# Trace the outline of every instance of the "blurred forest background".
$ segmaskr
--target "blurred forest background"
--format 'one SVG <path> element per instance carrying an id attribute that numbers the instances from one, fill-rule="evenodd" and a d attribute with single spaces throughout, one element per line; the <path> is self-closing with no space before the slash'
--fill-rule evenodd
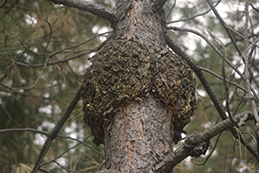
<path id="1" fill-rule="evenodd" d="M 44 142 L 48 134 L 56 124 L 81 82 L 85 70 L 90 64 L 89 59 L 94 55 L 101 43 L 108 38 L 112 30 L 108 21 L 84 11 L 60 5 L 55 5 L 49 0 L 1 0 L 0 5 L 0 172 L 6 173 L 13 172 L 29 172 L 32 168 Z M 165 6 L 166 20 L 169 34 L 174 40 L 202 69 L 228 115 L 234 115 L 252 108 L 251 104 L 246 97 L 242 88 L 246 88 L 246 83 L 233 68 L 238 69 L 243 75 L 245 65 L 235 45 L 242 51 L 245 46 L 244 26 L 246 17 L 244 0 L 230 0 L 214 1 L 215 6 L 235 40 L 235 44 L 230 38 L 226 30 L 212 11 L 206 1 L 190 0 L 168 0 Z M 52 144 L 44 160 L 40 170 L 44 172 L 82 172 L 95 171 L 104 168 L 104 158 L 103 145 L 96 147 L 92 142 L 90 131 L 83 123 L 82 101 L 80 100 L 67 121 Z M 235 140 L 229 131 L 225 131 L 218 137 L 213 138 L 210 142 L 210 149 L 204 157 L 194 159 L 189 158 L 177 165 L 174 172 L 210 172 L 214 173 L 233 172 L 257 172 L 258 164 L 254 158 L 239 141 Z M 258 94 L 259 80 L 259 55 L 258 51 L 259 25 L 259 3 L 254 0 L 250 0 L 248 5 L 249 17 L 248 25 L 249 59 L 250 81 L 252 89 Z M 220 121 L 219 115 L 209 97 L 197 78 L 197 109 L 193 118 L 186 128 L 187 136 L 196 131 L 204 131 Z M 248 121 L 245 126 L 239 128 L 243 135 L 254 148 L 256 148 L 256 142 L 254 138 L 254 121 Z M 95 2 L 112 8 L 115 4 L 115 0 L 92 0 Z M 219 52 L 224 55 L 225 59 L 220 56 Z M 202 164 L 208 158 L 206 164 Z"/>

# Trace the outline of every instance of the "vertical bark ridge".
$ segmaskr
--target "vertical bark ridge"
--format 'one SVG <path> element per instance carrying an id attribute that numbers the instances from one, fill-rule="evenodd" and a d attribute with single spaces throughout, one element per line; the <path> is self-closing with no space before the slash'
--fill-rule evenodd
<path id="1" fill-rule="evenodd" d="M 111 169 L 118 170 L 122 172 L 141 172 L 144 170 L 153 170 L 154 166 L 161 162 L 163 158 L 173 151 L 172 146 L 173 126 L 171 116 L 168 115 L 166 105 L 158 98 L 151 94 L 145 97 L 131 101 L 129 104 L 124 105 L 116 114 L 112 122 L 108 125 L 105 137 L 106 165 L 106 168 Z M 116 136 L 116 139 L 113 137 Z M 122 151 L 124 152 L 117 152 Z"/>
<path id="2" fill-rule="evenodd" d="M 119 21 L 113 26 L 115 31 L 114 38 L 116 40 L 129 40 L 140 43 L 142 45 L 152 53 L 156 52 L 165 48 L 166 45 L 165 40 L 165 25 L 163 11 L 162 9 L 158 10 L 153 8 L 151 3 L 145 1 L 140 1 L 134 0 L 128 8 L 129 9 L 125 9 L 125 6 L 119 5 L 117 11 L 125 10 L 129 10 L 125 14 L 121 16 Z"/>

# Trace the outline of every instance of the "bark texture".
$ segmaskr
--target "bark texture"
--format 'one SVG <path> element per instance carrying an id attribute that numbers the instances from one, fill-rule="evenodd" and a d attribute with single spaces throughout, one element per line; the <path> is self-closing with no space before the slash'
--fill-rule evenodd
<path id="1" fill-rule="evenodd" d="M 162 8 L 163 1 L 142 0 L 135 0 L 127 1 L 121 0 L 117 2 L 115 9 L 115 14 L 117 21 L 112 25 L 114 29 L 114 37 L 93 57 L 91 66 L 87 70 L 83 80 L 83 89 L 82 94 L 85 114 L 84 118 L 85 122 L 91 129 L 94 139 L 95 145 L 105 144 L 106 164 L 106 169 L 115 170 L 122 172 L 153 172 L 155 166 L 161 162 L 168 154 L 172 152 L 173 139 L 175 131 L 181 131 L 190 120 L 196 106 L 195 99 L 195 81 L 192 76 L 192 71 L 184 60 L 170 51 L 166 48 L 165 35 L 164 16 Z"/>
<path id="2" fill-rule="evenodd" d="M 166 105 L 158 98 L 151 94 L 138 100 L 134 100 L 127 105 L 123 106 L 116 114 L 113 120 L 109 125 L 106 132 L 105 139 L 106 161 L 106 168 L 109 169 L 118 170 L 122 172 L 153 172 L 155 166 L 163 160 L 172 150 L 172 146 L 173 140 L 172 141 L 173 132 L 172 117 L 167 112 Z"/>

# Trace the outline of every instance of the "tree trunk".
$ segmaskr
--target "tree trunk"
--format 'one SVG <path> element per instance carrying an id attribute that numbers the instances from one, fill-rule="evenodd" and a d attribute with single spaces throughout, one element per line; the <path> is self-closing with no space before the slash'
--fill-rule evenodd
<path id="1" fill-rule="evenodd" d="M 172 118 L 168 116 L 165 104 L 159 99 L 154 97 L 152 93 L 147 97 L 142 97 L 138 100 L 132 100 L 132 102 L 124 106 L 115 114 L 114 119 L 109 125 L 105 134 L 106 169 L 118 170 L 122 172 L 151 172 L 155 165 L 161 161 L 168 153 L 172 152 L 173 137 L 173 131 Z M 155 14 L 153 11 L 152 5 L 144 1 L 135 1 L 128 6 L 122 3 L 117 3 L 118 11 L 123 11 L 124 13 L 114 27 L 114 40 L 131 40 L 139 43 L 151 53 L 157 52 L 165 48 L 164 31 L 162 9 L 159 9 Z M 129 8 L 125 10 L 125 6 Z"/>
<path id="2" fill-rule="evenodd" d="M 133 101 L 129 104 L 122 107 L 120 111 L 117 112 L 113 120 L 109 125 L 105 134 L 105 144 L 106 168 L 109 169 L 118 170 L 122 172 L 152 172 L 155 165 L 161 162 L 165 156 L 172 152 L 173 137 L 173 132 L 172 117 L 167 112 L 166 106 L 159 98 L 155 98 L 153 94 L 149 94 L 149 96 Z"/>
<path id="3" fill-rule="evenodd" d="M 95 138 L 94 143 L 98 145 L 105 144 L 106 164 L 106 169 L 122 172 L 154 172 L 154 167 L 162 161 L 169 153 L 173 152 L 173 143 L 174 131 L 178 131 L 182 132 L 183 127 L 189 122 L 195 108 L 195 82 L 192 76 L 192 71 L 184 61 L 166 48 L 165 36 L 164 15 L 162 8 L 164 1 L 136 0 L 119 0 L 115 7 L 117 17 L 117 21 L 112 26 L 114 30 L 113 39 L 104 46 L 93 59 L 91 67 L 88 68 L 84 77 L 82 94 L 85 114 L 84 118 L 86 123 L 90 128 Z"/>

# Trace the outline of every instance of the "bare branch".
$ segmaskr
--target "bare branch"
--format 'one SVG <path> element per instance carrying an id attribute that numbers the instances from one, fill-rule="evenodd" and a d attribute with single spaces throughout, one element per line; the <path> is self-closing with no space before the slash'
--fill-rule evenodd
<path id="1" fill-rule="evenodd" d="M 165 19 L 167 20 L 172 12 L 176 4 L 176 0 L 174 0 L 174 2 L 167 15 Z"/>
<path id="2" fill-rule="evenodd" d="M 200 69 L 204 71 L 209 73 L 219 79 L 224 80 L 223 77 L 208 69 L 203 67 L 200 67 Z M 243 87 L 240 85 L 236 83 L 231 81 L 232 80 L 226 79 L 226 82 L 228 82 L 233 85 L 242 90 L 245 92 L 247 92 L 247 90 Z"/>
<path id="3" fill-rule="evenodd" d="M 40 166 L 40 165 L 44 158 L 52 142 L 56 137 L 58 133 L 63 126 L 65 122 L 66 122 L 70 115 L 80 98 L 81 91 L 82 89 L 82 85 L 80 85 L 77 90 L 73 97 L 70 101 L 70 102 L 63 113 L 61 117 L 58 121 L 57 123 L 49 135 L 44 144 L 39 155 L 32 171 L 32 173 L 36 173 L 38 170 Z"/>
<path id="4" fill-rule="evenodd" d="M 45 70 L 50 59 L 50 57 L 48 57 L 45 62 L 42 70 L 41 71 L 40 75 L 38 77 L 34 83 L 31 87 L 24 87 L 18 88 L 16 89 L 28 90 L 34 88 L 42 76 Z"/>
<path id="5" fill-rule="evenodd" d="M 238 68 L 233 65 L 224 55 L 224 54 L 219 51 L 217 47 L 210 42 L 204 35 L 199 32 L 192 29 L 183 28 L 175 27 L 167 27 L 167 29 L 170 29 L 178 31 L 184 31 L 196 34 L 197 35 L 204 39 L 220 56 L 220 57 L 224 59 L 231 68 L 237 72 L 244 81 L 246 80 L 245 76 L 238 70 Z M 251 90 L 253 93 L 254 99 L 255 97 L 258 101 L 259 99 L 259 98 L 256 92 L 252 87 Z"/>
<path id="6" fill-rule="evenodd" d="M 152 0 L 154 1 L 153 6 L 155 9 L 159 9 L 163 7 L 163 6 L 167 0 Z"/>
<path id="7" fill-rule="evenodd" d="M 202 71 L 198 64 L 190 59 L 188 55 L 184 52 L 182 50 L 169 36 L 170 35 L 166 35 L 166 41 L 168 45 L 175 53 L 179 55 L 186 60 L 186 61 L 196 74 L 200 80 L 204 87 L 210 97 L 216 108 L 222 119 L 226 119 L 227 117 L 225 114 L 225 112 L 218 99 L 214 91 L 211 87 L 209 83 L 206 78 L 202 72 Z"/>
<path id="8" fill-rule="evenodd" d="M 0 10 L 7 2 L 7 0 L 4 0 L 0 5 Z"/>
<path id="9" fill-rule="evenodd" d="M 245 7 L 245 17 L 244 34 L 244 47 L 245 47 L 243 55 L 244 57 L 244 61 L 245 67 L 244 71 L 246 79 L 245 81 L 247 85 L 248 95 L 251 99 L 252 106 L 254 111 L 254 116 L 257 123 L 257 126 L 259 126 L 259 118 L 258 114 L 256 110 L 256 104 L 251 93 L 251 86 L 249 78 L 250 78 L 249 71 L 249 55 L 248 48 L 249 50 L 248 43 L 248 29 L 249 13 L 248 8 L 249 4 L 248 0 L 246 0 Z M 258 144 L 259 146 L 259 143 Z"/>
<path id="10" fill-rule="evenodd" d="M 48 62 L 47 65 L 53 65 L 61 63 L 64 63 L 69 61 L 83 56 L 87 54 L 95 51 L 97 49 L 95 48 L 87 50 L 86 51 L 79 54 L 77 54 L 68 58 L 63 59 L 51 62 Z M 25 62 L 20 61 L 16 61 L 15 63 L 22 66 L 31 67 L 40 67 L 45 65 L 43 64 L 33 64 Z"/>
<path id="11" fill-rule="evenodd" d="M 64 152 L 55 158 L 49 161 L 42 164 L 41 165 L 41 166 L 55 161 L 60 158 L 65 154 L 71 150 L 75 148 L 83 142 L 79 142 L 78 143 L 64 151 Z M 85 141 L 92 135 L 88 135 L 83 141 L 84 142 Z"/>
<path id="12" fill-rule="evenodd" d="M 104 35 L 112 32 L 109 31 L 107 32 L 95 35 L 87 40 L 83 42 L 73 46 L 67 47 L 65 48 L 55 52 L 49 55 L 51 57 L 63 52 L 66 50 L 74 48 L 82 45 L 90 41 L 99 36 L 100 36 Z"/>
<path id="13" fill-rule="evenodd" d="M 248 92 L 248 96 L 251 97 L 251 102 L 255 119 L 256 121 L 255 127 L 255 131 L 257 138 L 257 153 L 259 157 L 259 118 L 258 113 L 256 109 L 256 105 L 255 100 L 254 100 L 250 91 L 251 91 L 251 86 L 249 78 L 250 78 L 249 71 L 249 60 L 248 43 L 248 30 L 249 12 L 248 8 L 249 6 L 249 2 L 250 1 L 246 0 L 245 5 L 245 16 L 244 33 L 244 54 L 243 52 L 244 56 L 245 69 L 244 69 L 246 80 L 247 88 Z"/>
<path id="14" fill-rule="evenodd" d="M 211 151 L 205 159 L 206 160 L 202 163 L 197 163 L 193 161 L 192 162 L 193 164 L 198 165 L 205 165 L 215 150 L 220 137 L 223 132 L 221 132 L 218 136 L 216 140 L 215 144 Z"/>
<path id="15" fill-rule="evenodd" d="M 42 166 L 48 164 L 52 162 L 54 162 L 59 158 L 60 158 L 66 153 L 72 149 L 76 147 L 81 144 L 85 145 L 86 146 L 92 150 L 94 152 L 99 155 L 104 159 L 105 158 L 104 155 L 99 152 L 89 145 L 84 142 L 85 141 L 91 136 L 92 136 L 91 134 L 89 135 L 82 141 L 75 139 L 71 138 L 74 140 L 78 141 L 78 143 L 72 147 L 63 152 L 62 154 L 55 158 L 47 162 L 41 164 L 40 166 Z M 60 136 L 59 134 L 58 136 Z"/>
<path id="16" fill-rule="evenodd" d="M 182 22 L 194 19 L 195 18 L 201 16 L 203 16 L 211 11 L 211 9 L 208 10 L 202 13 L 198 14 L 197 14 L 189 18 L 176 20 L 174 21 L 167 22 L 167 24 L 175 23 L 180 22 Z M 215 7 L 222 1 L 220 0 L 215 4 Z"/>
<path id="17" fill-rule="evenodd" d="M 252 5 L 254 4 L 249 4 L 253 9 L 254 10 L 259 13 L 259 10 Z"/>
<path id="18" fill-rule="evenodd" d="M 47 21 L 49 20 L 45 20 L 45 21 L 48 25 L 50 29 L 50 34 L 49 39 L 45 48 L 45 54 L 47 51 L 47 49 L 50 43 L 52 36 L 53 32 L 51 24 Z"/>
<path id="19" fill-rule="evenodd" d="M 252 43 L 250 40 L 246 40 L 250 43 L 250 45 L 248 49 L 250 49 L 255 46 L 255 47 L 259 48 L 259 45 L 255 44 L 259 41 L 259 37 L 257 37 Z M 231 28 L 232 27 L 227 27 L 230 31 L 234 33 L 243 39 L 244 39 L 244 36 L 237 31 Z"/>
<path id="20" fill-rule="evenodd" d="M 52 65 L 69 61 L 75 59 L 84 55 L 88 53 L 95 52 L 93 51 L 98 51 L 103 45 L 104 44 L 109 40 L 112 35 L 112 33 L 110 30 L 109 32 L 101 33 L 102 34 L 97 34 L 86 40 L 78 44 L 62 49 L 50 54 L 44 53 L 37 53 L 33 51 L 28 48 L 22 43 L 21 43 L 24 48 L 30 52 L 36 55 L 43 56 L 43 55 L 46 56 L 52 57 L 58 54 L 63 53 L 67 53 L 65 52 L 72 53 L 68 51 L 67 50 L 75 48 L 80 46 L 94 39 L 99 36 L 101 36 L 107 34 L 111 34 L 105 41 L 95 48 L 88 49 L 81 53 L 65 59 L 52 62 L 48 62 L 47 65 Z M 33 64 L 25 62 L 19 61 L 15 61 L 16 64 L 29 67 L 40 67 L 45 65 L 43 64 Z"/>
<path id="21" fill-rule="evenodd" d="M 5 85 L 4 84 L 0 82 L 0 85 L 10 90 L 18 90 L 18 89 Z M 3 89 L 0 90 L 1 92 L 2 90 Z M 8 90 L 8 92 L 9 92 L 9 91 Z"/>
<path id="22" fill-rule="evenodd" d="M 198 143 L 194 146 L 190 147 L 186 142 L 188 139 L 184 142 L 184 144 L 177 148 L 174 152 L 169 154 L 164 160 L 157 165 L 155 169 L 156 171 L 156 173 L 160 173 L 167 172 L 172 169 L 175 165 L 179 163 L 184 159 L 189 156 L 190 156 L 190 153 L 194 147 L 195 147 L 200 144 Z M 200 133 L 198 142 L 199 141 L 201 142 L 204 141 L 208 141 L 215 136 L 220 133 L 235 125 L 230 119 L 227 119 L 217 124 L 209 129 L 205 130 L 204 132 Z M 234 116 L 233 117 L 234 121 L 240 121 L 240 119 L 247 115 L 249 115 L 248 119 L 246 120 L 250 120 L 253 119 L 253 111 L 249 110 Z M 194 134 L 189 137 L 190 139 Z M 258 108 L 257 111 L 259 110 Z"/>
<path id="23" fill-rule="evenodd" d="M 205 76 L 202 72 L 198 64 L 197 64 L 193 61 L 190 58 L 167 34 L 166 36 L 166 41 L 168 45 L 175 53 L 179 55 L 186 60 L 186 61 L 196 74 L 201 82 L 203 86 L 207 92 L 210 98 L 218 112 L 220 116 L 223 120 L 227 119 L 227 114 L 226 116 L 225 111 L 219 101 L 214 91 L 211 86 L 207 80 Z M 241 142 L 253 155 L 258 161 L 259 159 L 259 158 L 257 154 L 251 146 L 242 138 L 241 137 Z M 238 138 L 237 131 L 233 128 L 230 129 L 230 130 L 235 138 Z"/>
<path id="24" fill-rule="evenodd" d="M 15 132 L 27 132 L 25 131 L 29 132 L 28 131 L 42 134 L 48 136 L 48 133 L 45 131 L 35 129 L 31 128 L 13 128 L 11 129 L 4 129 L 0 130 L 0 133 Z"/>
<path id="25" fill-rule="evenodd" d="M 53 3 L 66 5 L 72 7 L 89 12 L 93 14 L 101 17 L 107 20 L 112 23 L 114 23 L 116 20 L 116 18 L 112 9 L 103 6 L 89 1 L 81 0 L 51 0 Z"/>

